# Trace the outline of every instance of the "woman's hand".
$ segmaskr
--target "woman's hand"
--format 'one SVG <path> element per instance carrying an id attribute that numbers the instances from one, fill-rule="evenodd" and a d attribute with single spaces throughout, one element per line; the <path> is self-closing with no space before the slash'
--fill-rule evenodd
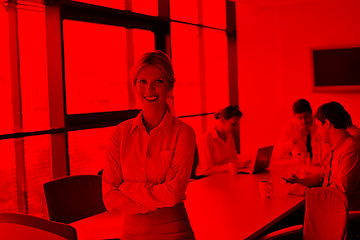
<path id="1" fill-rule="evenodd" d="M 310 129 L 307 127 L 303 127 L 296 131 L 296 132 L 292 138 L 293 144 L 295 144 L 309 134 L 310 134 Z"/>
<path id="2" fill-rule="evenodd" d="M 294 184 L 289 185 L 288 192 L 289 195 L 304 196 L 305 192 L 305 189 L 309 188 L 303 185 L 298 183 L 294 183 Z"/>
<path id="3" fill-rule="evenodd" d="M 297 175 L 293 174 L 288 178 L 282 178 L 288 183 L 294 184 L 295 183 L 299 183 L 299 179 Z"/>
<path id="4" fill-rule="evenodd" d="M 238 171 L 238 167 L 236 162 L 230 162 L 226 165 L 228 165 L 228 172 L 235 175 L 235 173 L 236 175 Z"/>
<path id="5" fill-rule="evenodd" d="M 238 161 L 237 164 L 238 169 L 247 168 L 249 167 L 251 162 L 252 162 L 251 160 L 247 160 L 245 161 Z"/>

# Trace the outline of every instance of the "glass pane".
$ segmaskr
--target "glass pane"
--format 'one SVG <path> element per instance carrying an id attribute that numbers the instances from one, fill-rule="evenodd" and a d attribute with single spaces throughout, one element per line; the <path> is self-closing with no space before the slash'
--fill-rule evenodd
<path id="1" fill-rule="evenodd" d="M 205 129 L 205 132 L 211 131 L 213 130 L 217 120 L 215 118 L 214 114 L 210 114 L 203 117 L 206 118 L 206 123 L 207 125 Z M 225 105 L 224 107 L 226 107 Z"/>
<path id="2" fill-rule="evenodd" d="M 74 1 L 86 3 L 94 5 L 96 5 L 111 8 L 115 9 L 124 10 L 125 8 L 125 0 L 105 0 L 107 1 L 101 0 L 74 0 Z"/>
<path id="3" fill-rule="evenodd" d="M 203 28 L 204 40 L 205 61 L 206 97 L 206 112 L 214 112 L 229 105 L 229 87 L 228 64 L 227 39 L 225 31 Z"/>
<path id="4" fill-rule="evenodd" d="M 0 165 L 0 213 L 5 212 L 18 212 L 17 197 L 16 173 L 15 162 L 15 157 L 14 142 L 12 138 L 8 140 L 0 140 L 0 145 L 1 159 L 3 159 Z"/>
<path id="5" fill-rule="evenodd" d="M 153 32 L 147 30 L 137 29 L 133 29 L 133 39 L 134 55 L 135 63 L 144 53 L 148 52 L 156 50 L 155 49 L 155 37 Z"/>
<path id="6" fill-rule="evenodd" d="M 134 59 L 134 63 L 136 63 L 143 54 L 147 52 L 154 51 L 155 49 L 155 37 L 153 32 L 146 30 L 137 29 L 133 29 L 132 31 L 133 35 Z M 135 105 L 131 104 L 130 104 L 129 108 L 132 109 L 140 109 L 141 105 L 136 97 L 134 92 L 133 91 L 133 87 L 134 86 L 130 85 L 130 90 L 128 91 L 132 91 L 128 94 L 132 94 L 133 100 L 134 98 Z"/>
<path id="7" fill-rule="evenodd" d="M 158 0 L 132 0 L 132 11 L 138 13 L 154 16 L 158 16 Z"/>
<path id="8" fill-rule="evenodd" d="M 198 27 L 185 24 L 175 23 L 171 23 L 171 33 L 172 55 L 172 59 L 174 67 L 176 81 L 174 88 L 174 105 L 175 111 L 178 116 L 197 114 L 201 112 L 200 80 L 199 49 L 199 29 Z"/>
<path id="9" fill-rule="evenodd" d="M 43 184 L 51 180 L 51 174 L 50 151 L 49 147 L 50 143 L 50 135 L 42 135 L 29 137 L 24 138 L 25 167 L 26 175 L 27 192 L 28 208 L 29 214 L 38 216 L 43 217 L 47 217 L 47 210 L 45 198 L 43 191 Z"/>
<path id="10" fill-rule="evenodd" d="M 69 132 L 68 137 L 69 148 L 70 170 L 70 175 L 87 174 L 97 174 L 103 167 L 103 163 L 105 156 L 105 151 L 111 135 L 114 130 L 114 127 L 109 127 L 105 128 L 93 129 Z"/>
<path id="11" fill-rule="evenodd" d="M 170 7 L 170 18 L 173 20 L 183 21 L 184 22 L 193 23 L 197 24 L 198 22 L 198 0 L 171 0 L 169 1 Z"/>
<path id="12" fill-rule="evenodd" d="M 126 51 L 126 33 L 125 28 L 121 27 L 83 22 L 64 20 L 64 36 L 65 70 L 66 96 L 67 113 L 71 114 L 112 111 L 125 110 L 129 108 L 128 85 L 128 77 Z"/>
<path id="13" fill-rule="evenodd" d="M 211 114 L 203 116 L 199 116 L 180 118 L 180 119 L 189 125 L 194 129 L 196 136 L 197 141 L 205 132 L 212 131 L 216 123 L 216 119 L 214 118 L 214 114 Z"/>
<path id="14" fill-rule="evenodd" d="M 195 132 L 196 136 L 196 140 L 197 140 L 201 137 L 203 133 L 202 126 L 202 117 L 200 116 L 196 116 L 194 117 L 190 117 L 180 118 L 180 120 L 184 122 L 193 128 Z"/>
<path id="15" fill-rule="evenodd" d="M 10 66 L 9 51 L 9 34 L 8 15 L 5 7 L 0 6 L 0 30 L 1 34 L 0 41 L 0 53 L 1 51 L 0 58 L 0 106 L 2 112 L 0 120 L 0 134 L 10 133 L 12 131 L 13 127 L 12 105 L 11 94 Z"/>
<path id="16" fill-rule="evenodd" d="M 210 0 L 212 1 L 206 0 L 202 0 L 202 5 L 203 21 L 202 23 L 203 25 L 217 28 L 226 29 L 226 0 Z"/>
<path id="17" fill-rule="evenodd" d="M 19 44 L 20 66 L 21 88 L 23 127 L 27 131 L 49 129 L 49 111 L 48 92 L 46 54 L 45 16 L 44 11 L 38 11 L 18 9 Z"/>

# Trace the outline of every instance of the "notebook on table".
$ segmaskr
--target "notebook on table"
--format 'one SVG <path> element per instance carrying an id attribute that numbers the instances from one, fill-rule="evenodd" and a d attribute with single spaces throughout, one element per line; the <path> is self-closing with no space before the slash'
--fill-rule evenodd
<path id="1" fill-rule="evenodd" d="M 248 167 L 239 169 L 238 173 L 244 173 L 253 174 L 265 171 L 269 166 L 273 150 L 273 146 L 266 146 L 268 147 L 259 148 L 256 155 L 255 162 Z"/>

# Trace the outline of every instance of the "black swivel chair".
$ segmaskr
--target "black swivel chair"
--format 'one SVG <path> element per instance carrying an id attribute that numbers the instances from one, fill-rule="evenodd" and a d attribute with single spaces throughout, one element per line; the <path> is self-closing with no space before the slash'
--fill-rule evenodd
<path id="1" fill-rule="evenodd" d="M 345 194 L 338 189 L 331 187 L 321 187 L 309 189 L 305 192 L 305 215 L 304 224 L 293 226 L 276 231 L 259 238 L 259 240 L 299 239 L 298 236 L 300 235 L 300 239 L 307 240 L 320 239 L 333 240 L 343 240 L 347 239 L 348 221 L 359 217 L 359 211 L 348 211 L 348 202 Z"/>
<path id="2" fill-rule="evenodd" d="M 15 213 L 0 213 L 0 238 L 8 240 L 28 239 L 45 240 L 51 239 L 64 240 L 77 240 L 77 234 L 75 228 L 69 225 L 52 221 L 29 215 L 25 214 Z"/>
<path id="3" fill-rule="evenodd" d="M 70 223 L 106 211 L 102 197 L 102 175 L 77 175 L 75 176 L 68 176 L 48 182 L 43 185 L 50 220 L 65 223 Z"/>
<path id="4" fill-rule="evenodd" d="M 193 165 L 191 174 L 190 178 L 195 180 L 200 179 L 206 177 L 205 175 L 196 175 L 196 169 L 199 163 L 199 156 L 197 144 L 195 146 L 194 158 L 193 161 Z"/>

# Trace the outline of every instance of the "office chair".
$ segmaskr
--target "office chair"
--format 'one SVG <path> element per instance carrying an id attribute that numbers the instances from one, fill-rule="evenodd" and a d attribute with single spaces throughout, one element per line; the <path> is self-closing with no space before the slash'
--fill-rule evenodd
<path id="1" fill-rule="evenodd" d="M 0 213 L 0 235 L 1 239 L 12 240 L 25 239 L 34 240 L 32 239 L 41 240 L 77 240 L 77 234 L 75 228 L 69 225 L 52 221 L 29 215 L 17 213 Z"/>
<path id="2" fill-rule="evenodd" d="M 195 144 L 195 148 L 194 155 L 193 164 L 190 178 L 195 180 L 200 179 L 206 177 L 205 175 L 196 175 L 196 169 L 199 163 L 199 156 L 197 144 Z"/>
<path id="3" fill-rule="evenodd" d="M 102 197 L 102 175 L 77 175 L 75 176 L 69 176 L 48 182 L 43 185 L 50 220 L 65 223 L 70 223 L 93 215 L 101 213 L 106 211 Z"/>
<path id="4" fill-rule="evenodd" d="M 307 240 L 317 239 L 320 240 L 335 240 L 346 239 L 347 235 L 347 230 L 349 217 L 351 218 L 359 215 L 359 211 L 354 211 L 348 212 L 348 202 L 345 194 L 341 191 L 332 187 L 322 187 L 309 189 L 305 193 L 305 212 L 304 225 L 297 225 L 282 229 L 266 235 L 260 238 L 262 240 L 285 239 L 294 239 L 294 236 L 302 235 L 302 239 Z"/>

